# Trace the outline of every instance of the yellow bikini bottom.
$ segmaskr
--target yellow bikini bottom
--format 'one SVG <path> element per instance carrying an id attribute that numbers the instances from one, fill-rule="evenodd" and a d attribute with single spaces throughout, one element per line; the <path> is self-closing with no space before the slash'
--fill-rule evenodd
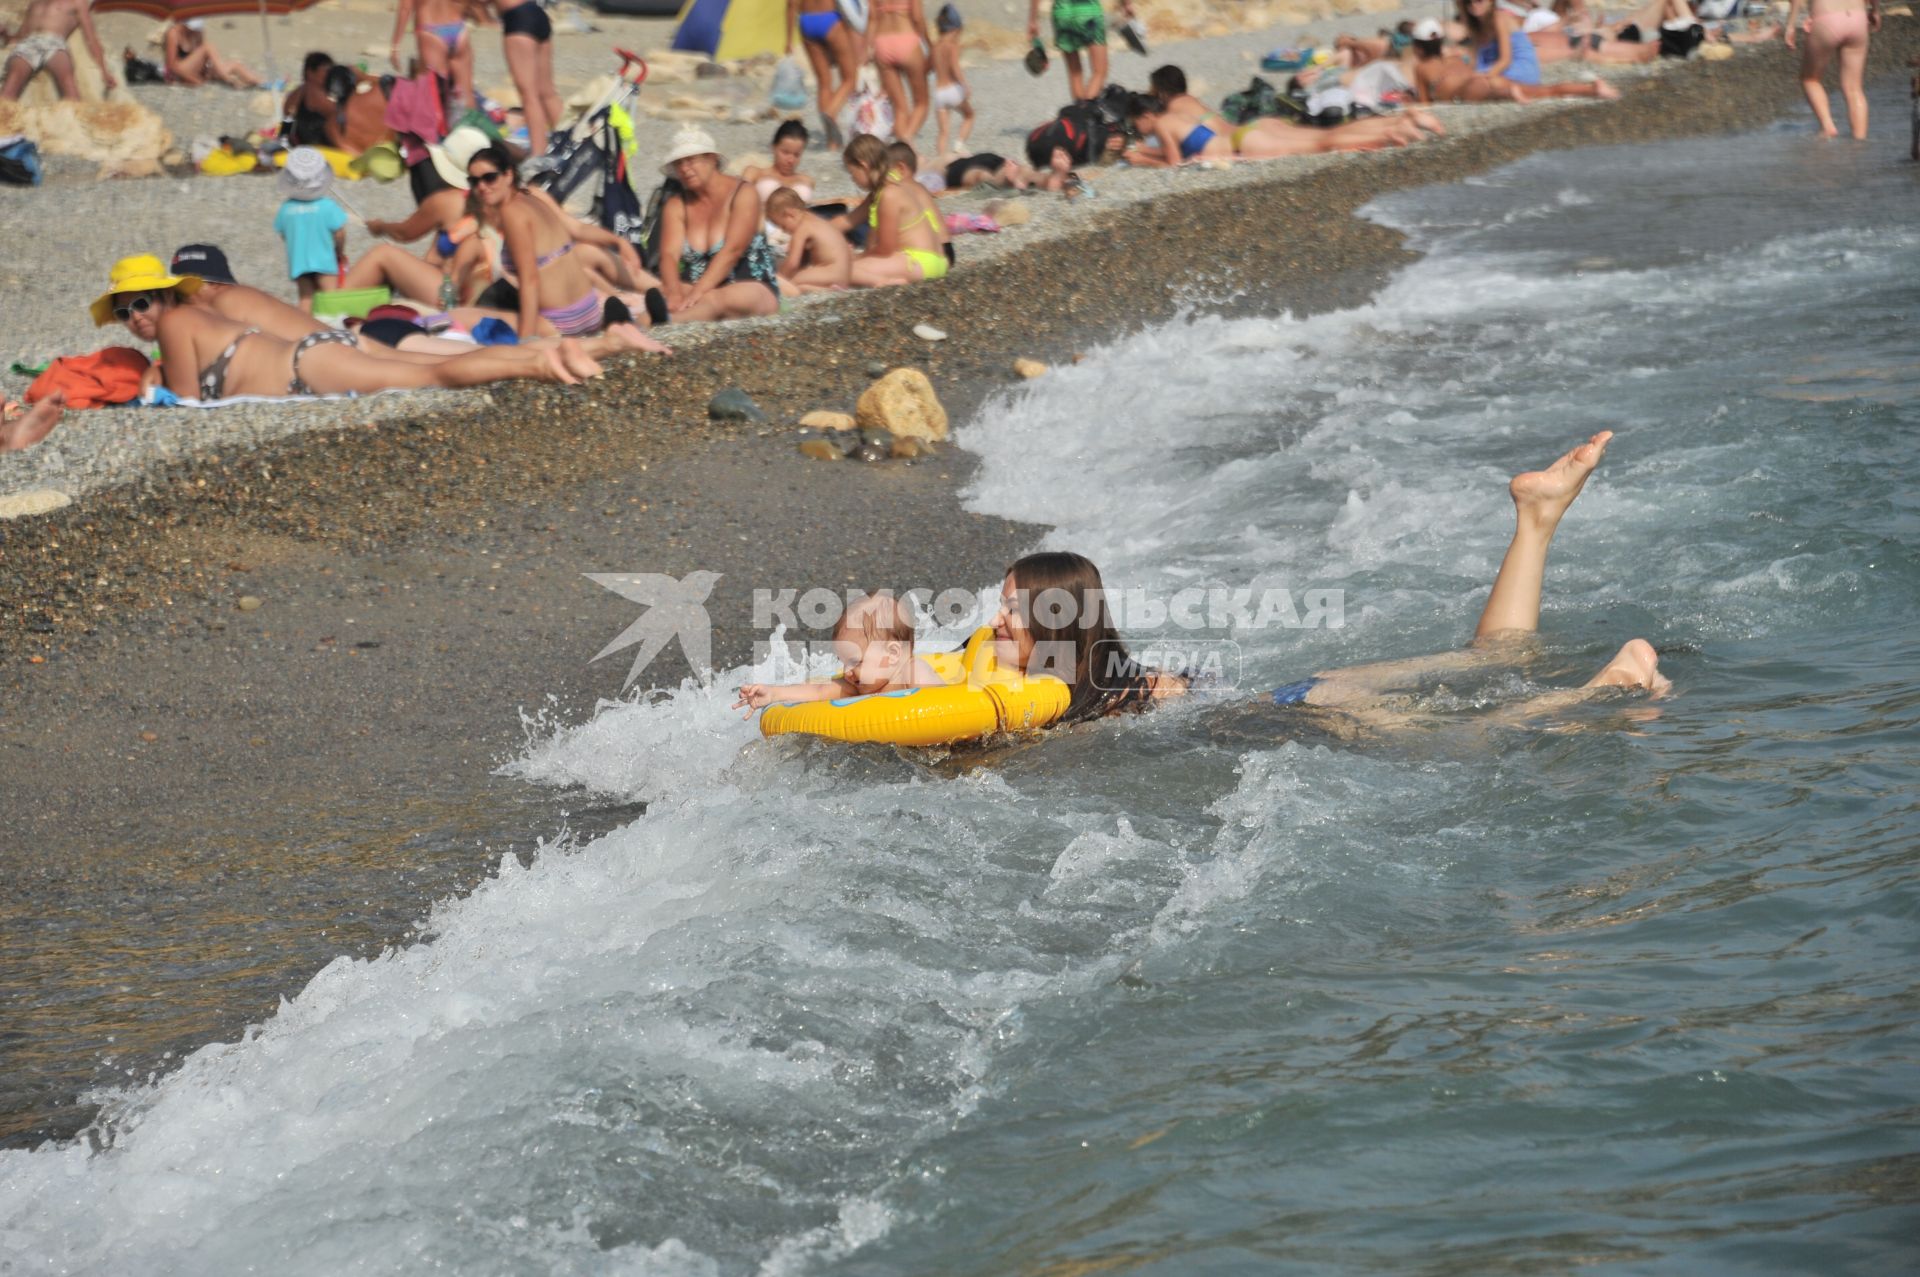
<path id="1" fill-rule="evenodd" d="M 903 248 L 901 252 L 920 267 L 923 281 L 937 280 L 945 277 L 949 270 L 949 262 L 943 253 L 912 248 Z"/>

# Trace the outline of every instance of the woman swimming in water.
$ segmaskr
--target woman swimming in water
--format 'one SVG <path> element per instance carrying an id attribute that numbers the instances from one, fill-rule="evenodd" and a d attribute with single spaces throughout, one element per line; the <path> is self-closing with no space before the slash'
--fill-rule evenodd
<path id="1" fill-rule="evenodd" d="M 1186 678 L 1141 666 L 1129 655 L 1110 618 L 1098 568 L 1080 555 L 1054 552 L 1027 556 L 1009 567 L 994 625 L 997 658 L 1002 667 L 1063 678 L 1072 686 L 1069 709 L 1055 726 L 1144 709 L 1190 690 Z M 1457 652 L 1329 670 L 1266 694 L 1271 703 L 1362 714 L 1382 706 L 1389 694 L 1429 676 L 1512 662 L 1520 643 L 1537 631 L 1547 552 L 1560 521 L 1600 461 L 1612 436 L 1603 430 L 1543 470 L 1517 475 L 1508 486 L 1517 511 L 1515 532 L 1480 617 L 1471 647 Z M 1584 686 L 1533 698 L 1520 711 L 1559 707 L 1603 687 L 1635 688 L 1661 695 L 1671 685 L 1657 670 L 1657 653 L 1644 639 L 1631 640 Z"/>

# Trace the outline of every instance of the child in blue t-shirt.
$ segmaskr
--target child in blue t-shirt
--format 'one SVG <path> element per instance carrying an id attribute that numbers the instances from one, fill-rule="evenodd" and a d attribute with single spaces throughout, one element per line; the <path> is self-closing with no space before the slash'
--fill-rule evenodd
<path id="1" fill-rule="evenodd" d="M 275 218 L 275 228 L 287 250 L 290 277 L 296 282 L 302 309 L 311 313 L 314 295 L 324 287 L 327 278 L 344 271 L 346 211 L 329 196 L 333 174 L 325 157 L 313 147 L 297 147 L 289 153 L 280 178 L 281 191 L 287 196 Z"/>

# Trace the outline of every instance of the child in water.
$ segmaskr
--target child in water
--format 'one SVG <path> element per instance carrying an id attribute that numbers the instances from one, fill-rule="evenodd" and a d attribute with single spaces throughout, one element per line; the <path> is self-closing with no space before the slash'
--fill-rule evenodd
<path id="1" fill-rule="evenodd" d="M 936 17 L 937 36 L 932 54 L 935 85 L 933 96 L 937 122 L 937 155 L 943 158 L 968 155 L 967 142 L 974 126 L 975 114 L 971 101 L 971 91 L 961 66 L 960 38 L 963 27 L 961 15 L 954 4 L 946 3 Z M 950 145 L 950 114 L 957 111 L 962 122 Z"/>
<path id="2" fill-rule="evenodd" d="M 746 708 L 748 715 L 771 704 L 798 704 L 946 684 L 928 663 L 916 657 L 914 623 L 906 605 L 890 593 L 883 592 L 865 597 L 849 608 L 836 628 L 832 642 L 836 657 L 847 664 L 841 676 L 831 681 L 790 685 L 743 684 L 735 708 Z"/>

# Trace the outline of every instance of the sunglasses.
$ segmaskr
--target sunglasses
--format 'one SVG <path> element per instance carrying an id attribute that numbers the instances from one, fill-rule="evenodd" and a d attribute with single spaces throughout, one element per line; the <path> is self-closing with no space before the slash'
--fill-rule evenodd
<path id="1" fill-rule="evenodd" d="M 470 174 L 470 183 L 477 187 L 489 186 L 496 181 L 501 179 L 506 175 L 501 171 L 489 171 L 478 173 Z"/>
<path id="2" fill-rule="evenodd" d="M 114 307 L 112 314 L 119 322 L 126 322 L 133 314 L 144 314 L 157 304 L 154 298 L 143 296 L 134 299 L 125 305 Z"/>

